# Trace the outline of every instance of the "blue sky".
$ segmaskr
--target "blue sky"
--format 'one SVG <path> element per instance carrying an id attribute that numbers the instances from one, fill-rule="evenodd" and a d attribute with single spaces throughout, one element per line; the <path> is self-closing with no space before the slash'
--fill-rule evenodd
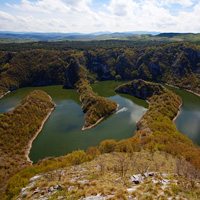
<path id="1" fill-rule="evenodd" d="M 79 32 L 86 33 L 102 31 L 118 32 L 131 31 L 147 31 L 170 32 L 192 32 L 196 33 L 200 32 L 200 0 L 0 0 L 0 31 L 47 32 L 63 32 L 67 33 L 72 32 Z"/>

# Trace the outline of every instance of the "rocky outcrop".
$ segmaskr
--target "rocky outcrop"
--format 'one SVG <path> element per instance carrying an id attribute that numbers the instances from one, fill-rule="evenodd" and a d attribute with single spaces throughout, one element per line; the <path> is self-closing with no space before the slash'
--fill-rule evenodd
<path id="1" fill-rule="evenodd" d="M 80 67 L 79 63 L 74 60 L 71 60 L 71 62 L 67 68 L 65 73 L 66 79 L 64 86 L 64 88 L 69 89 L 73 89 L 77 87 L 75 85 L 76 83 L 80 78 L 79 71 L 80 71 Z"/>
<path id="2" fill-rule="evenodd" d="M 137 123 L 137 130 L 136 134 L 142 136 L 146 136 L 151 135 L 160 131 L 160 134 L 162 134 L 163 130 L 168 130 L 166 131 L 170 136 L 172 130 L 178 134 L 179 136 L 180 134 L 176 129 L 173 123 L 173 119 L 177 114 L 182 103 L 180 97 L 168 90 L 163 86 L 159 84 L 149 82 L 141 80 L 134 80 L 134 81 L 124 84 L 115 89 L 116 92 L 129 94 L 142 99 L 146 100 L 149 104 L 149 109 Z"/>
<path id="3" fill-rule="evenodd" d="M 115 89 L 116 92 L 121 93 L 129 94 L 142 99 L 146 100 L 150 97 L 154 95 L 158 95 L 162 93 L 164 90 L 164 89 L 161 85 L 152 83 L 149 83 L 140 79 L 139 80 L 135 80 L 127 84 L 124 84 Z"/>

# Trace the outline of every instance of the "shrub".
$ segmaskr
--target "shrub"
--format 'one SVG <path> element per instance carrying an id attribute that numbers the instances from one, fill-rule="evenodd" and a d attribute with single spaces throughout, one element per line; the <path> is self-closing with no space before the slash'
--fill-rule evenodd
<path id="1" fill-rule="evenodd" d="M 116 145 L 116 141 L 113 139 L 109 140 L 106 140 L 101 142 L 99 148 L 100 152 L 103 153 L 108 153 L 116 151 L 115 150 Z"/>
<path id="2" fill-rule="evenodd" d="M 98 148 L 96 147 L 89 147 L 86 152 L 87 159 L 89 160 L 93 160 L 95 158 L 99 155 L 100 155 L 100 152 Z"/>
<path id="3" fill-rule="evenodd" d="M 78 165 L 82 163 L 86 160 L 86 153 L 82 150 L 78 150 L 80 151 L 74 151 L 70 154 L 67 155 L 67 158 L 72 165 Z"/>
<path id="4" fill-rule="evenodd" d="M 117 152 L 129 152 L 127 153 L 133 152 L 133 148 L 130 141 L 128 140 L 124 140 L 126 139 L 122 140 L 118 142 L 117 142 L 115 150 Z"/>

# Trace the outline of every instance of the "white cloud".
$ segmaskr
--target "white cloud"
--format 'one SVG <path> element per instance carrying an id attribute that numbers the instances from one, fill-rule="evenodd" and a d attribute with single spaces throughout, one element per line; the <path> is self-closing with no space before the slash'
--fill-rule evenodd
<path id="1" fill-rule="evenodd" d="M 113 14 L 119 16 L 125 16 L 132 13 L 133 12 L 138 9 L 139 5 L 133 1 L 131 0 L 125 0 L 127 1 L 121 0 L 111 0 L 110 4 L 109 5 L 108 7 L 107 5 L 107 9 Z"/>
<path id="2" fill-rule="evenodd" d="M 56 11 L 65 12 L 69 11 L 69 9 L 62 1 L 58 0 L 41 0 L 34 2 L 33 2 L 26 0 L 21 0 L 21 4 L 10 4 L 6 3 L 6 5 L 15 9 L 21 10 L 26 12 L 29 11 L 34 12 L 51 13 L 52 11 Z"/>
<path id="3" fill-rule="evenodd" d="M 14 17 L 8 13 L 1 11 L 0 12 L 0 20 L 14 20 Z"/>
<path id="4" fill-rule="evenodd" d="M 88 10 L 88 8 L 87 4 L 93 0 L 40 0 L 32 2 L 33 1 L 27 0 L 21 0 L 21 4 L 10 4 L 6 3 L 7 6 L 12 7 L 16 9 L 27 11 L 43 12 L 47 13 L 51 13 L 55 11 L 60 12 L 69 12 L 70 10 L 75 11 L 83 11 Z"/>
<path id="5" fill-rule="evenodd" d="M 95 2 L 97 0 L 38 0 L 34 1 L 28 0 L 21 0 L 21 4 L 6 4 L 9 9 L 4 11 L 0 4 L 0 30 L 23 31 L 50 32 L 85 32 L 85 33 L 101 31 L 111 31 L 116 32 L 145 30 L 148 31 L 173 32 L 200 32 L 200 27 L 199 23 L 200 19 L 200 3 L 194 4 L 196 0 L 137 0 L 139 1 L 131 0 L 111 0 L 104 6 L 105 10 L 97 11 L 93 8 L 90 8 L 90 4 Z M 180 8 L 176 16 L 173 16 L 170 9 L 173 9 L 173 4 L 179 4 Z M 195 5 L 188 10 L 186 9 L 181 9 L 182 7 L 186 8 L 191 5 Z"/>
<path id="6" fill-rule="evenodd" d="M 144 2 L 145 4 L 149 2 L 153 3 L 154 5 L 161 6 L 172 6 L 172 4 L 179 4 L 181 6 L 187 6 L 185 7 L 189 6 L 193 5 L 193 4 L 192 0 L 150 0 L 152 1 L 147 0 L 143 0 L 143 4 Z"/>

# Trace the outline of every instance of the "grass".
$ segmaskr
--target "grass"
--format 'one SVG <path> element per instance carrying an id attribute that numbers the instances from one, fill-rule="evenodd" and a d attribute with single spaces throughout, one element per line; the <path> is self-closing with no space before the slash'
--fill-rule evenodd
<path id="1" fill-rule="evenodd" d="M 159 196 L 168 197 L 175 197 L 179 194 L 180 198 L 186 197 L 190 197 L 190 199 L 194 199 L 199 196 L 199 188 L 198 184 L 192 191 L 190 187 L 185 191 L 182 186 L 176 182 L 181 181 L 181 177 L 177 176 L 176 161 L 178 159 L 171 155 L 168 155 L 168 161 L 164 166 L 162 161 L 166 160 L 166 152 L 155 152 L 154 159 L 150 161 L 151 154 L 145 150 L 141 152 L 132 153 L 128 170 L 126 176 L 123 178 L 116 168 L 120 168 L 118 161 L 119 156 L 128 157 L 130 158 L 130 154 L 126 153 L 116 153 L 102 154 L 95 159 L 89 162 L 84 162 L 83 164 L 74 166 L 63 166 L 60 170 L 65 170 L 60 180 L 56 170 L 50 171 L 42 175 L 39 179 L 34 182 L 40 192 L 33 195 L 34 187 L 27 189 L 28 193 L 27 194 L 26 199 L 31 199 L 40 198 L 41 192 L 42 190 L 46 194 L 48 193 L 47 188 L 61 184 L 62 186 L 56 193 L 49 196 L 49 199 L 56 199 L 61 196 L 65 199 L 78 199 L 91 196 L 95 196 L 99 194 L 104 197 L 109 197 L 109 199 L 126 199 L 130 196 L 142 199 L 163 199 Z M 155 162 L 161 166 L 157 171 L 158 173 L 151 177 L 144 179 L 143 183 L 139 184 L 135 191 L 130 193 L 126 190 L 137 186 L 129 180 L 131 176 L 138 173 L 138 169 L 136 163 L 140 164 L 141 167 L 145 162 L 149 167 L 148 171 L 156 171 Z M 167 179 L 169 182 L 165 188 L 162 188 L 163 184 L 160 182 Z M 102 171 L 98 164 L 103 162 L 104 170 Z M 168 177 L 163 177 L 162 174 L 168 174 Z M 190 182 L 186 179 L 184 179 L 187 185 Z M 160 183 L 153 183 L 153 180 Z M 92 178 L 92 174 L 97 176 Z M 12 199 L 17 199 L 20 195 L 14 198 Z"/>

